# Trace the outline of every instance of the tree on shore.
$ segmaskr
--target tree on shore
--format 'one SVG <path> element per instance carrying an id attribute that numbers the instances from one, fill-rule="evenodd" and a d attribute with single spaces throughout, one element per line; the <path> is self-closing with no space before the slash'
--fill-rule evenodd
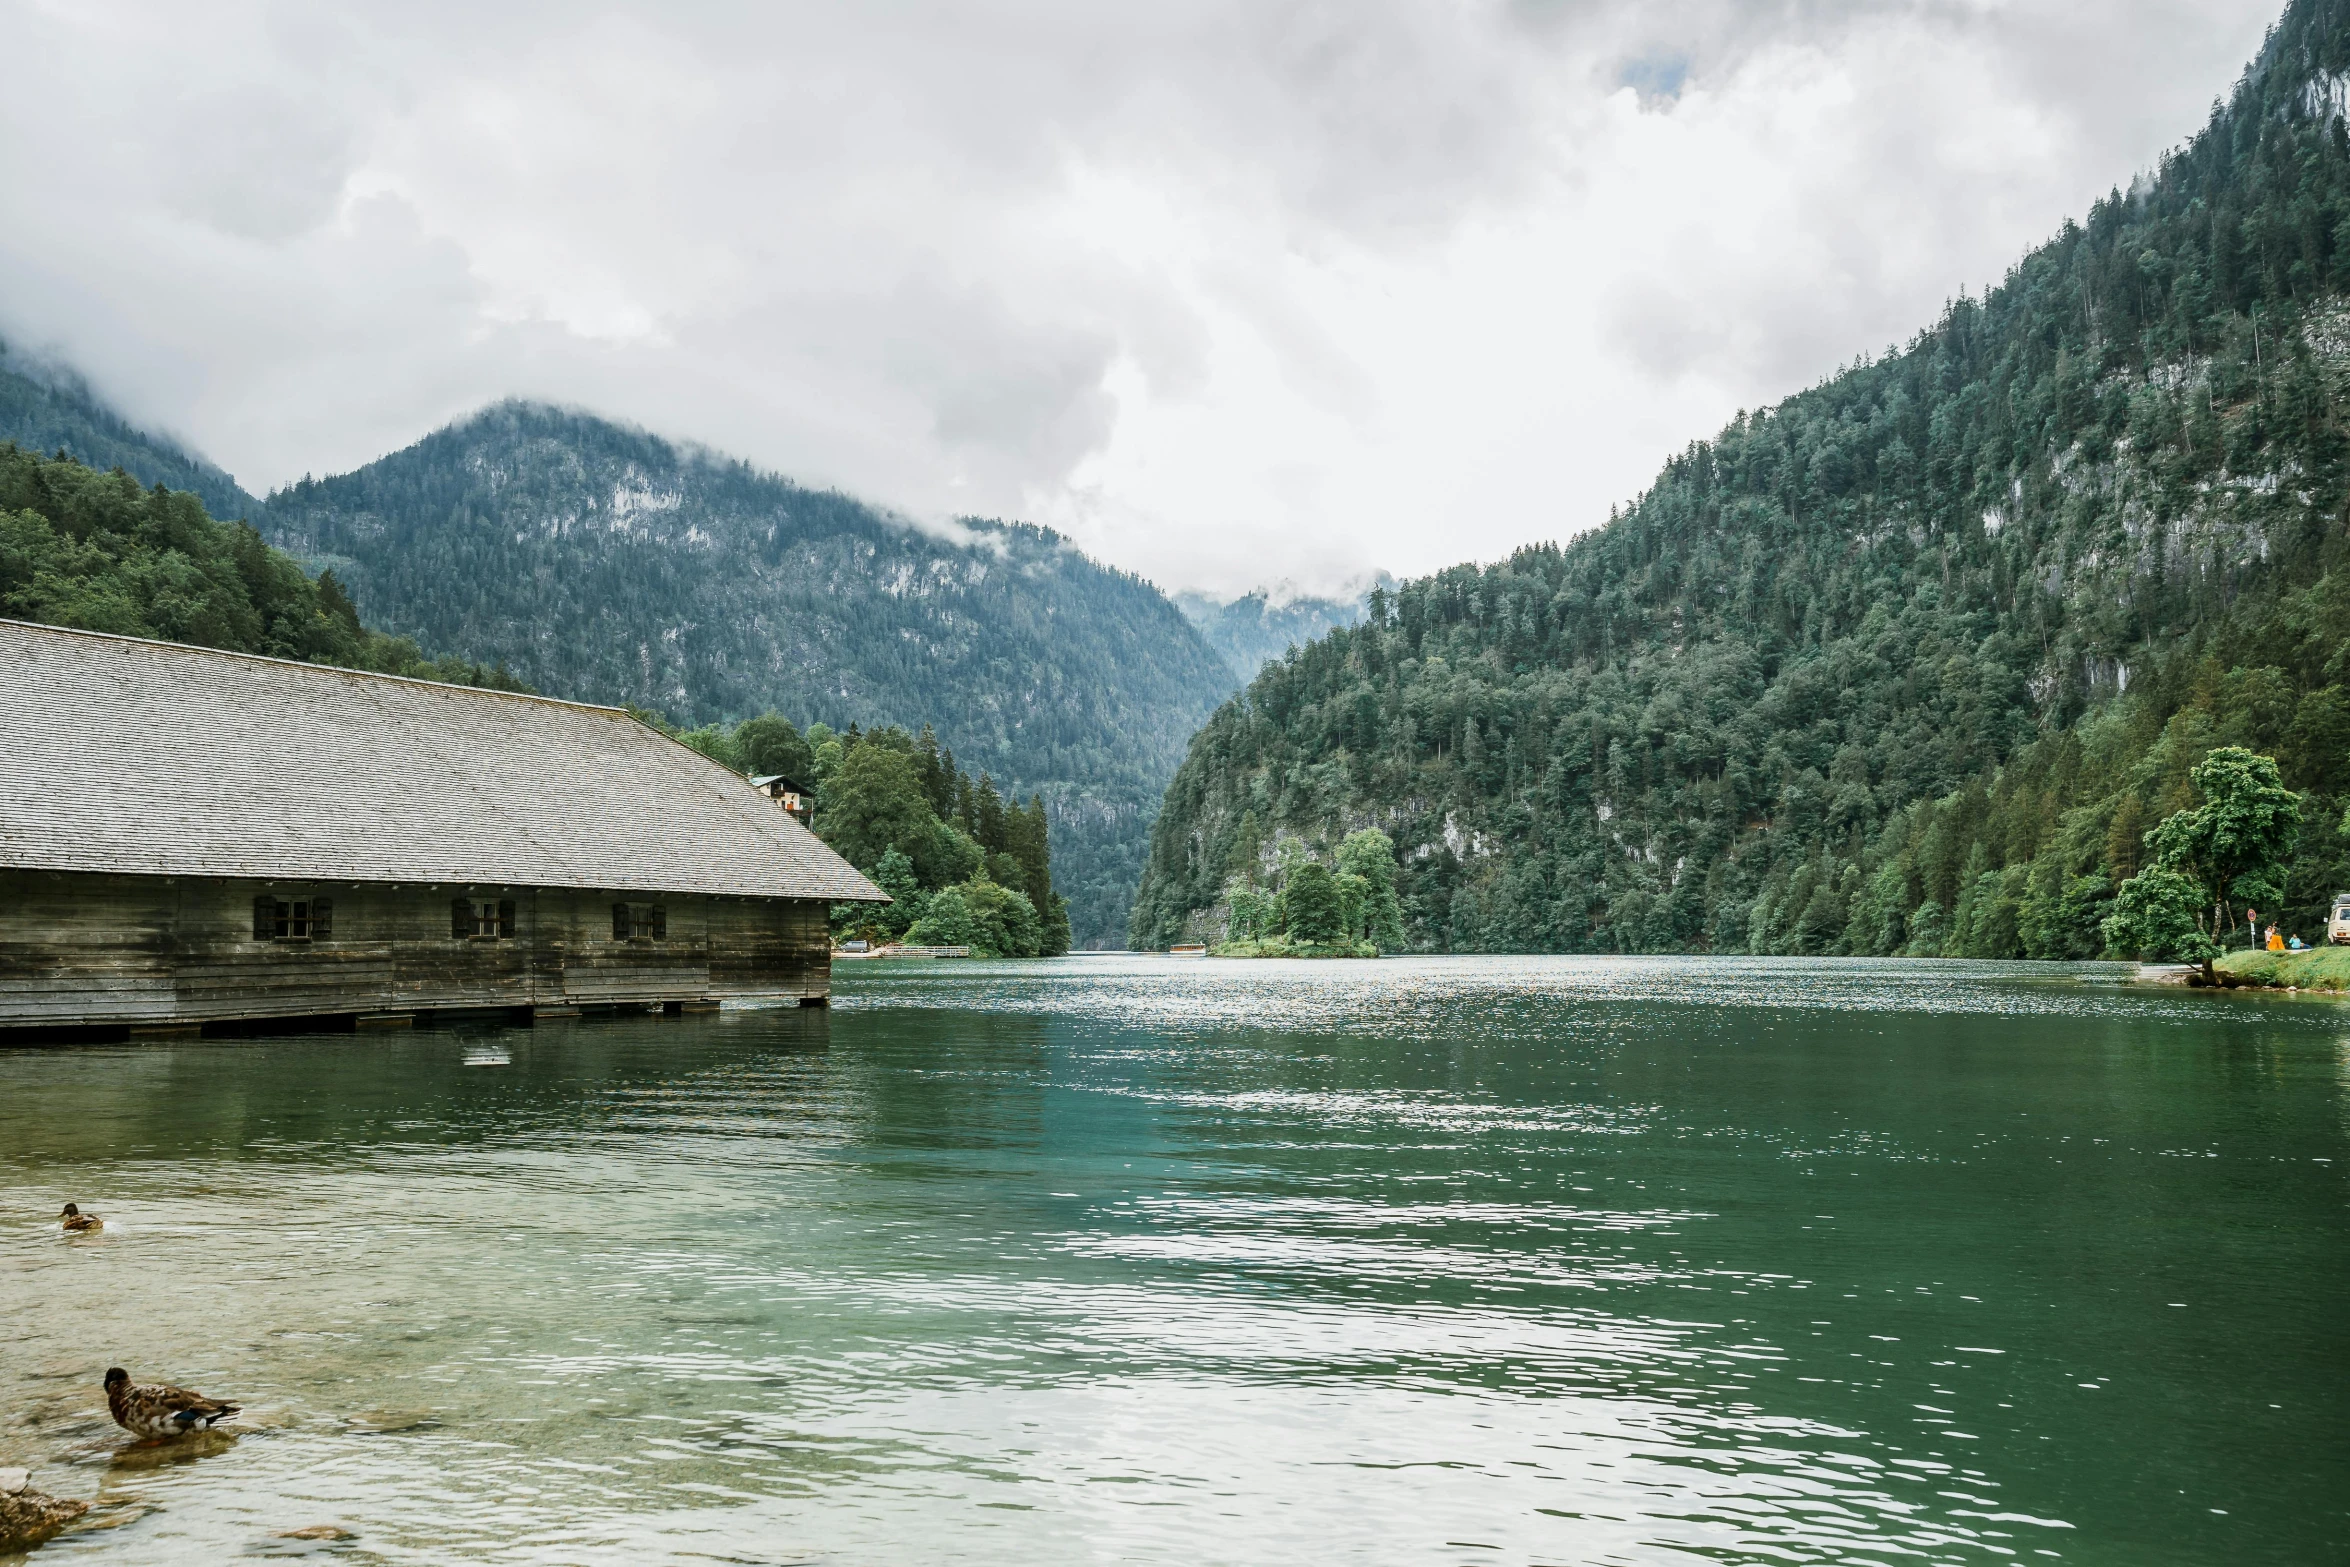
<path id="1" fill-rule="evenodd" d="M 637 715 L 716 761 L 754 775 L 777 772 L 815 790 L 813 830 L 895 900 L 888 906 L 836 904 L 832 918 L 835 936 L 902 937 L 921 945 L 968 946 L 985 956 L 1056 956 L 1070 950 L 1068 901 L 1054 891 L 1047 812 L 1041 794 L 1034 792 L 1026 805 L 1005 798 L 989 775 L 967 776 L 927 726 L 918 737 L 895 725 L 837 732 L 820 721 L 802 730 L 772 711 L 730 727 L 715 724 L 678 733 L 653 711 Z"/>
<path id="2" fill-rule="evenodd" d="M 1329 867 L 1318 860 L 1306 859 L 1291 873 L 1286 891 L 1286 909 L 1289 935 L 1297 942 L 1315 945 L 1329 945 L 1337 941 L 1342 932 L 1340 895 L 1335 878 Z"/>
<path id="3" fill-rule="evenodd" d="M 2103 921 L 2103 932 L 2110 950 L 2203 965 L 2207 981 L 2214 977 L 2212 962 L 2221 948 L 2204 927 L 2204 888 L 2189 876 L 2152 866 L 2146 871 L 2124 882 L 2114 901 L 2115 912 Z"/>
<path id="4" fill-rule="evenodd" d="M 2275 759 L 2239 746 L 2212 749 L 2189 776 L 2203 803 L 2173 813 L 2144 836 L 2154 864 L 2123 883 L 2116 897 L 2116 912 L 2103 923 L 2109 947 L 2201 963 L 2207 982 L 2217 979 L 2212 965 L 2237 908 L 2276 907 L 2283 901 L 2285 872 L 2300 838 L 2301 798 L 2284 786 Z"/>
<path id="5" fill-rule="evenodd" d="M 1274 933 L 1274 901 L 1245 876 L 1234 876 L 1228 884 L 1225 893 L 1227 908 L 1226 941 L 1242 942 L 1259 940 Z"/>
<path id="6" fill-rule="evenodd" d="M 1396 892 L 1397 863 L 1393 841 L 1379 828 L 1365 828 L 1349 834 L 1341 843 L 1337 854 L 1342 877 L 1358 877 L 1362 886 L 1358 924 L 1350 921 L 1347 933 L 1367 939 L 1384 952 L 1398 951 L 1404 944 L 1400 904 Z"/>

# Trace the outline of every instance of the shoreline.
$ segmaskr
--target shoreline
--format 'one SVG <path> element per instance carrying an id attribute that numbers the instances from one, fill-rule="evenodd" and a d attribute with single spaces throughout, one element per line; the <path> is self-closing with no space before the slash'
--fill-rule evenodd
<path id="1" fill-rule="evenodd" d="M 2350 947 L 2323 946 L 2294 951 L 2272 952 L 2261 949 L 2244 949 L 2221 955 L 2214 964 L 2222 990 L 2249 989 L 2291 993 L 2350 994 Z M 2136 983 L 2210 988 L 2200 984 L 2200 966 L 2190 964 L 2140 964 Z"/>
<path id="2" fill-rule="evenodd" d="M 2270 989 L 2338 993 L 2350 991 L 2350 947 L 2319 946 L 2298 951 L 2272 952 L 2256 948 L 2230 953 L 2217 960 L 2215 967 L 2239 986 Z"/>
<path id="3" fill-rule="evenodd" d="M 1207 956 L 1221 958 L 1266 959 L 1352 959 L 1375 958 L 1381 955 L 1378 949 L 1368 942 L 1345 944 L 1292 944 L 1285 938 L 1276 937 L 1268 940 L 1229 942 L 1210 946 Z"/>

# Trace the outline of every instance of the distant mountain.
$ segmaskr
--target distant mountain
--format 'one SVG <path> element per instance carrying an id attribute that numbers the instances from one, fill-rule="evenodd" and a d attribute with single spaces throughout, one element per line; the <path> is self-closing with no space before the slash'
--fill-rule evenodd
<path id="1" fill-rule="evenodd" d="M 1623 514 L 1593 532 L 1401 584 L 1365 619 L 1268 666 L 1196 736 L 1159 818 L 1132 928 L 1142 945 L 1224 933 L 1237 891 L 1261 903 L 1306 851 L 1329 857 L 1348 832 L 1377 825 L 1395 840 L 1408 943 L 1455 951 L 1691 951 L 2063 959 L 2097 955 L 2119 885 L 2147 861 L 2146 829 L 2198 798 L 2190 769 L 2220 744 L 2273 754 L 2304 803 L 2298 853 L 2265 916 L 2308 936 L 2324 928 L 2330 895 L 2350 884 L 2350 318 L 2350 0 L 2294 0 L 2231 95 L 2193 139 L 2026 256 L 1982 298 L 1962 298 L 1913 340 L 1686 447 Z"/>
<path id="2" fill-rule="evenodd" d="M 506 667 L 550 694 L 652 707 L 688 724 L 737 719 L 773 708 L 800 723 L 933 725 L 966 771 L 991 773 L 1008 795 L 1044 794 L 1054 834 L 1054 885 L 1068 898 L 1077 946 L 1119 946 L 1158 799 L 1191 734 L 1237 682 L 1173 604 L 1143 579 L 1097 564 L 1046 528 L 981 520 L 934 532 L 865 504 L 577 412 L 512 402 L 483 412 L 346 476 L 306 482 L 271 495 L 260 524 L 272 542 L 343 579 L 372 624 Z"/>
<path id="3" fill-rule="evenodd" d="M 78 373 L 14 351 L 0 341 L 0 440 L 12 441 L 25 450 L 51 456 L 59 451 L 100 472 L 120 467 L 147 486 L 158 484 L 195 494 L 212 517 L 229 521 L 257 516 L 260 504 L 225 472 L 170 439 L 138 429 L 98 399 Z"/>
<path id="4" fill-rule="evenodd" d="M 1276 597 L 1276 590 L 1261 589 L 1226 601 L 1193 591 L 1175 594 L 1173 602 L 1237 676 L 1234 689 L 1246 684 L 1268 663 L 1336 628 L 1355 625 L 1365 616 L 1370 589 L 1351 597 Z M 1393 579 L 1381 572 L 1373 586 L 1392 585 Z"/>
<path id="5" fill-rule="evenodd" d="M 220 469 L 172 440 L 141 430 L 103 403 L 74 372 L 0 348 L 0 440 L 195 494 L 213 516 L 250 519 L 314 572 L 332 566 L 375 625 L 418 642 L 427 654 L 502 665 L 549 694 L 651 707 L 688 724 L 743 718 L 774 707 L 799 722 L 933 724 L 967 771 L 991 773 L 1008 793 L 1046 795 L 1057 875 L 1079 946 L 1119 946 L 1157 800 L 1192 730 L 1239 682 L 1185 619 L 1150 583 L 1092 562 L 1048 529 L 974 520 L 950 532 L 928 531 L 841 494 L 819 491 L 583 414 L 517 403 L 493 408 L 350 475 L 304 483 L 259 502 Z"/>
<path id="6" fill-rule="evenodd" d="M 266 545 L 248 521 L 215 521 L 190 492 L 149 487 L 122 473 L 96 470 L 70 458 L 52 458 L 0 438 L 0 617 L 126 636 L 145 637 L 446 682 L 523 689 L 508 673 L 451 657 L 426 658 L 412 641 L 368 629 L 331 574 L 312 580 L 296 561 Z"/>

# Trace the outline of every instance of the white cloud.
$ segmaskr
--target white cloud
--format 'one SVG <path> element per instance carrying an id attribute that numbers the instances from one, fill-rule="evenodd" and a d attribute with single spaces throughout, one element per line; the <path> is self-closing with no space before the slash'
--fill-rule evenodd
<path id="1" fill-rule="evenodd" d="M 0 328 L 72 359 L 132 413 L 182 434 L 256 488 L 360 464 L 485 401 L 514 394 L 576 402 L 922 515 L 1026 515 L 1172 587 L 1336 582 L 1377 566 L 1413 572 L 1589 527 L 1686 441 L 1908 334 L 2192 129 L 2256 45 L 2274 0 L 1770 4 L 1430 0 L 1116 8 L 1053 1 L 901 7 L 19 4 L 2 12 L 23 70 L 0 100 Z"/>

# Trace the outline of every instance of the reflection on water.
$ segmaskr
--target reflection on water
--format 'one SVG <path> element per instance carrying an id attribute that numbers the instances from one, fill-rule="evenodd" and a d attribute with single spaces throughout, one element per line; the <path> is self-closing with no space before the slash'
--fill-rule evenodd
<path id="1" fill-rule="evenodd" d="M 0 1460 L 112 1509 L 43 1559 L 323 1553 L 347 1561 L 722 1561 L 2313 1562 L 2350 1556 L 2344 1335 L 2347 1014 L 2332 1005 L 2124 989 L 2072 970 L 1949 964 L 1499 960 L 1231 964 L 1120 959 L 1027 965 L 865 963 L 843 972 L 835 1010 L 0 1053 Z M 114 1363 L 245 1403 L 238 1435 L 139 1449 L 107 1422 L 98 1376 Z M 105 1214 L 104 1233 L 67 1241 L 51 1216 L 69 1199 Z"/>

